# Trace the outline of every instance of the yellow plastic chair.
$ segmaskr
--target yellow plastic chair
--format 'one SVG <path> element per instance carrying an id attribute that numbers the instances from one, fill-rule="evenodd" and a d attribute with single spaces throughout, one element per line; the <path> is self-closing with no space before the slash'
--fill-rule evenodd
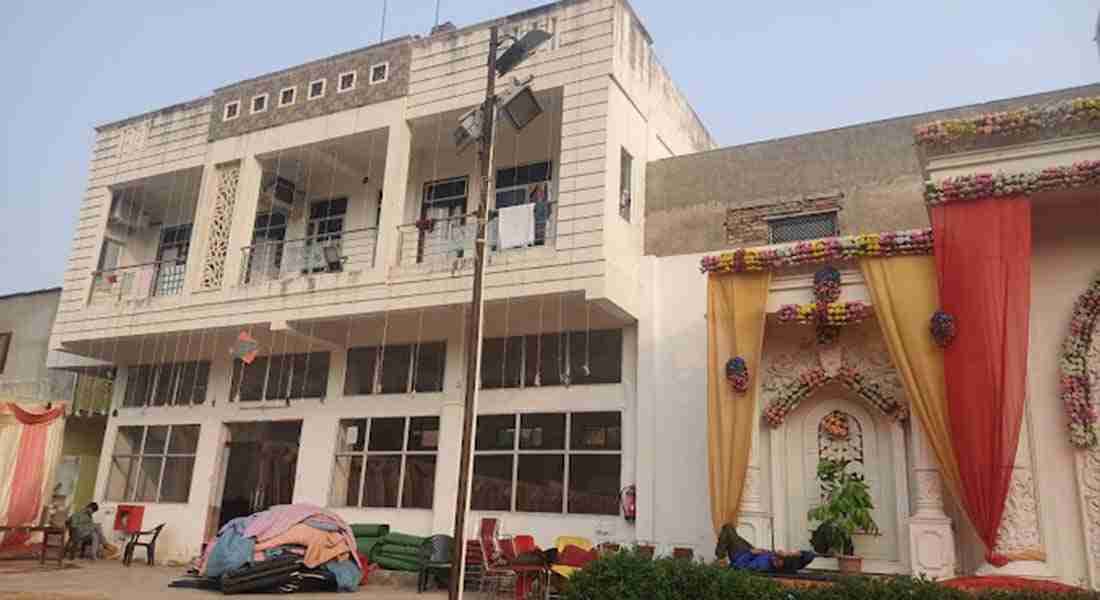
<path id="1" fill-rule="evenodd" d="M 587 538 L 576 536 L 560 536 L 555 539 L 555 546 L 560 555 L 568 545 L 577 546 L 583 550 L 588 551 L 592 550 L 594 546 Z M 551 566 L 551 571 L 567 578 L 571 577 L 580 568 L 564 565 L 555 565 Z"/>

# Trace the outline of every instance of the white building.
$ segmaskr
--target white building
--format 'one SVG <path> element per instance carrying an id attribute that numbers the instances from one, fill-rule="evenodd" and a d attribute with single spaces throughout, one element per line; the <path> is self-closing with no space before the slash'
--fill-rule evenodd
<path id="1" fill-rule="evenodd" d="M 560 533 L 631 542 L 638 536 L 619 513 L 619 490 L 635 483 L 641 460 L 637 405 L 639 288 L 645 218 L 646 164 L 651 160 L 711 149 L 713 141 L 654 55 L 652 39 L 624 0 L 563 1 L 470 27 L 439 27 L 431 36 L 397 39 L 218 88 L 213 95 L 99 126 L 50 348 L 119 366 L 94 493 L 109 520 L 119 504 L 144 505 L 144 524 L 166 523 L 159 556 L 184 561 L 228 518 L 276 503 L 309 502 L 334 507 L 350 522 L 387 522 L 397 531 L 423 535 L 452 531 L 463 407 L 464 315 L 471 293 L 471 219 L 477 192 L 474 153 L 457 154 L 450 136 L 460 116 L 483 100 L 489 26 L 515 35 L 539 27 L 553 37 L 509 76 L 530 77 L 544 113 L 520 133 L 501 123 L 495 153 L 496 206 L 530 205 L 533 224 L 518 248 L 491 251 L 487 272 L 485 343 L 471 528 L 483 514 L 501 515 L 507 532 L 532 533 L 545 545 Z M 258 358 L 247 366 L 229 353 L 242 333 L 258 341 Z"/>

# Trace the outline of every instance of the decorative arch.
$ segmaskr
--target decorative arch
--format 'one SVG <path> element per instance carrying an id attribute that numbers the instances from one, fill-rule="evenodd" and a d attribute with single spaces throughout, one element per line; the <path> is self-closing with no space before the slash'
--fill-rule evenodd
<path id="1" fill-rule="evenodd" d="M 1100 318 L 1100 275 L 1098 275 L 1075 303 L 1070 323 L 1069 332 L 1063 346 L 1060 363 L 1061 381 L 1061 395 L 1068 418 L 1070 443 L 1079 448 L 1096 448 L 1099 442 L 1097 425 L 1098 419 L 1097 408 L 1094 404 L 1090 378 L 1089 356 L 1097 323 Z"/>
<path id="2" fill-rule="evenodd" d="M 830 375 L 820 366 L 810 367 L 779 389 L 775 398 L 764 411 L 764 418 L 771 427 L 777 427 L 783 424 L 788 416 L 808 396 L 830 382 L 838 382 L 884 414 L 899 422 L 908 420 L 908 409 L 891 394 L 883 390 L 879 384 L 871 381 L 857 370 L 847 365 L 842 365 L 834 375 Z"/>

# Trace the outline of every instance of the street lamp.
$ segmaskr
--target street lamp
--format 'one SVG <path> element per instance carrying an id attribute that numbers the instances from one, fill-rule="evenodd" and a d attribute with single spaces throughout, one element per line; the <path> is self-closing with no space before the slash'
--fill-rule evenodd
<path id="1" fill-rule="evenodd" d="M 449 600 L 461 600 L 465 565 L 465 522 L 469 498 L 469 486 L 472 469 L 472 445 L 477 406 L 478 378 L 480 368 L 482 323 L 484 314 L 483 281 L 485 258 L 486 219 L 491 179 L 494 122 L 498 104 L 496 93 L 496 76 L 508 73 L 524 60 L 540 45 L 551 38 L 550 34 L 535 28 L 519 39 L 506 35 L 514 43 L 498 58 L 499 43 L 498 26 L 490 27 L 486 97 L 480 107 L 463 115 L 453 137 L 460 151 L 475 141 L 479 143 L 478 159 L 480 182 L 476 219 L 475 257 L 471 309 L 467 322 L 465 392 L 462 438 L 453 538 Z M 525 82 L 517 84 L 502 100 L 499 107 L 519 131 L 542 112 L 529 85 L 533 76 Z"/>

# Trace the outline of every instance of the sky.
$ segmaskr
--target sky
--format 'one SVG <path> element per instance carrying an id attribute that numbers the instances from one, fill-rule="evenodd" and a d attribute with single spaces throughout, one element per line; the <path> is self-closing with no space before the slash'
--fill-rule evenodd
<path id="1" fill-rule="evenodd" d="M 631 0 L 655 41 L 657 54 L 720 145 L 733 145 L 947 107 L 1097 82 L 1100 58 L 1093 40 L 1100 0 L 1010 0 L 834 1 L 742 2 L 723 0 Z M 0 295 L 60 285 L 86 180 L 95 125 L 210 94 L 215 87 L 376 42 L 383 30 L 383 0 L 312 0 L 308 3 L 246 0 L 108 0 L 4 0 L 5 17 L 0 24 L 0 71 L 9 81 L 0 97 L 0 126 L 3 130 L 0 182 Z M 440 19 L 462 26 L 540 5 L 543 0 L 440 0 Z M 426 34 L 435 20 L 436 0 L 388 0 L 384 35 Z"/>

